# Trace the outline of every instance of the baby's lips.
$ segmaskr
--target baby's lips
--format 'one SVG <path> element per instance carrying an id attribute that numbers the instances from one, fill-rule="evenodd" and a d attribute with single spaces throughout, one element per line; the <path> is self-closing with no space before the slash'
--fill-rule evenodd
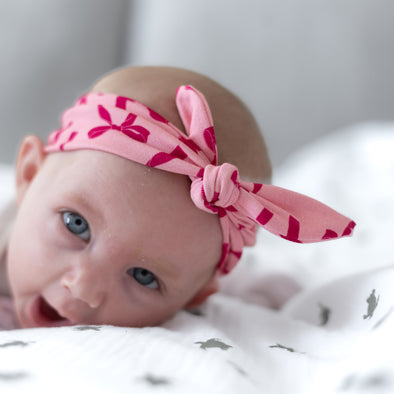
<path id="1" fill-rule="evenodd" d="M 75 325 L 72 321 L 61 315 L 58 312 L 53 306 L 49 304 L 45 298 L 41 296 L 37 296 L 30 305 L 28 313 L 33 326 L 38 327 L 55 327 Z"/>

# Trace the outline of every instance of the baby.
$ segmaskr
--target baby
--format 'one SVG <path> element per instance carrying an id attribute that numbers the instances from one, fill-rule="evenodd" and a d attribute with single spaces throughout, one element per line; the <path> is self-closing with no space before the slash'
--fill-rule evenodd
<path id="1" fill-rule="evenodd" d="M 158 325 L 180 309 L 196 307 L 218 290 L 218 277 L 231 271 L 241 256 L 243 246 L 254 244 L 257 225 L 283 238 L 296 242 L 313 242 L 350 235 L 354 226 L 353 222 L 313 199 L 260 182 L 269 182 L 271 169 L 265 145 L 254 118 L 238 98 L 211 79 L 190 71 L 163 67 L 136 67 L 116 71 L 102 79 L 70 109 L 64 113 L 61 128 L 51 134 L 45 146 L 37 136 L 27 136 L 20 146 L 16 166 L 16 198 L 17 210 L 6 245 L 7 252 L 0 264 L 0 294 L 12 296 L 18 321 L 21 327 L 60 326 L 82 324 L 107 324 L 136 327 Z"/>

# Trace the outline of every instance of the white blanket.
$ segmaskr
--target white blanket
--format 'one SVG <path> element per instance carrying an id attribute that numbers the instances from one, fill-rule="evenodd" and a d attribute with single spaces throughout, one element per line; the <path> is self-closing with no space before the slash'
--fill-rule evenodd
<path id="1" fill-rule="evenodd" d="M 223 283 L 224 293 L 215 295 L 195 314 L 182 311 L 161 327 L 137 329 L 106 326 L 86 326 L 44 329 L 0 331 L 0 393 L 68 393 L 72 392 L 113 393 L 250 393 L 295 394 L 320 393 L 381 394 L 394 392 L 394 341 L 392 337 L 394 326 L 394 268 L 392 256 L 392 225 L 394 221 L 394 125 L 369 124 L 336 133 L 305 148 L 289 159 L 275 174 L 275 184 L 314 196 L 354 219 L 358 223 L 353 238 L 313 245 L 292 244 L 263 232 L 259 234 L 258 246 L 246 252 L 243 261 Z M 273 311 L 245 300 L 259 297 L 260 284 L 274 270 L 295 278 L 305 288 L 286 304 L 282 311 Z"/>

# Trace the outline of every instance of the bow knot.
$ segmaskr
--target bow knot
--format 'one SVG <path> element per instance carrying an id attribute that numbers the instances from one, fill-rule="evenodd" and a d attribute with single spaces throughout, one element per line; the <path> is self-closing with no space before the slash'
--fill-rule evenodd
<path id="1" fill-rule="evenodd" d="M 208 165 L 204 168 L 204 172 L 201 178 L 197 178 L 192 182 L 191 193 L 192 200 L 199 208 L 212 213 L 217 213 L 220 208 L 227 209 L 233 206 L 238 200 L 240 192 L 240 186 L 239 182 L 238 171 L 235 166 L 228 163 L 225 163 L 219 166 Z"/>

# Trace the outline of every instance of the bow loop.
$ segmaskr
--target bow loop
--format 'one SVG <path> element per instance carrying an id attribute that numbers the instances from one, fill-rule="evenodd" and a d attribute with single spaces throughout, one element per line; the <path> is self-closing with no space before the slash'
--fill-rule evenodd
<path id="1" fill-rule="evenodd" d="M 225 163 L 219 166 L 208 165 L 204 168 L 204 172 L 201 178 L 198 178 L 193 181 L 191 191 L 191 197 L 194 202 L 199 208 L 212 213 L 217 213 L 221 209 L 227 209 L 233 206 L 238 201 L 240 193 L 240 188 L 238 172 L 237 168 L 229 163 Z"/>

